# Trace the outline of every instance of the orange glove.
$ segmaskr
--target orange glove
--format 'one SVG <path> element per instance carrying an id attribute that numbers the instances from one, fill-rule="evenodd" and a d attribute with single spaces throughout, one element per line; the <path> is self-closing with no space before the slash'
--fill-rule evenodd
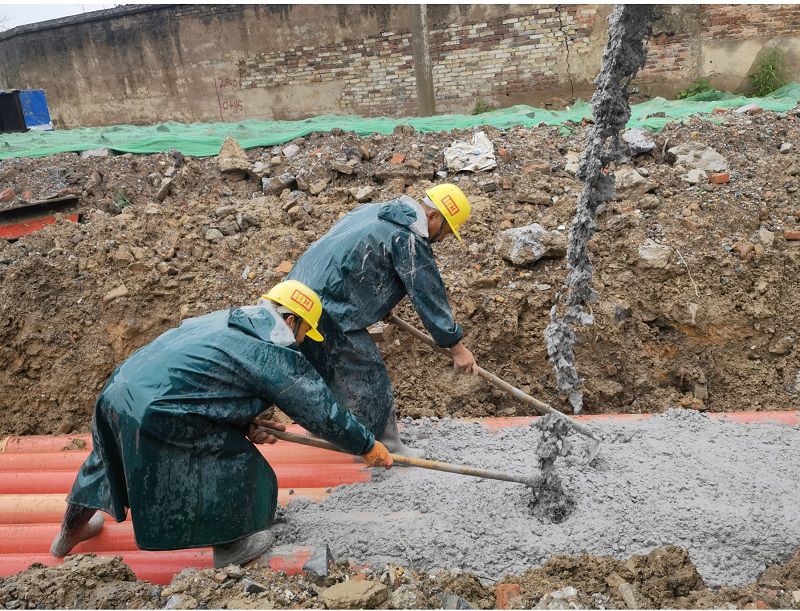
<path id="1" fill-rule="evenodd" d="M 384 467 L 388 470 L 393 465 L 393 461 L 386 447 L 380 442 L 376 440 L 372 449 L 362 455 L 362 457 L 366 465 L 372 467 Z"/>

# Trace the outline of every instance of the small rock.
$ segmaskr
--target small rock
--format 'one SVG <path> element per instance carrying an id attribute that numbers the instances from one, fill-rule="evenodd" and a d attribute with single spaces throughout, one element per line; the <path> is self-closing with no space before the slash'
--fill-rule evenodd
<path id="1" fill-rule="evenodd" d="M 84 234 L 80 232 L 79 232 L 75 234 L 70 238 L 70 242 L 74 245 L 76 245 L 81 242 L 84 238 Z"/>
<path id="2" fill-rule="evenodd" d="M 405 186 L 406 186 L 404 178 L 396 178 L 391 181 L 391 187 L 392 193 L 399 195 L 403 194 L 405 191 Z"/>
<path id="3" fill-rule="evenodd" d="M 792 599 L 795 605 L 800 605 L 800 590 L 796 590 L 792 591 Z"/>
<path id="4" fill-rule="evenodd" d="M 499 148 L 497 151 L 497 156 L 505 160 L 509 159 L 511 155 L 508 149 L 506 148 Z"/>
<path id="5" fill-rule="evenodd" d="M 13 189 L 9 188 L 4 188 L 0 193 L 0 202 L 8 202 L 14 199 L 16 195 Z"/>
<path id="6" fill-rule="evenodd" d="M 124 284 L 122 284 L 114 288 L 109 291 L 104 295 L 102 300 L 103 304 L 107 304 L 119 298 L 124 297 L 128 295 L 128 290 Z"/>
<path id="7" fill-rule="evenodd" d="M 216 228 L 210 228 L 205 234 L 205 239 L 211 242 L 216 242 L 223 238 L 224 234 L 220 230 Z"/>
<path id="8" fill-rule="evenodd" d="M 299 153 L 300 149 L 299 145 L 294 144 L 290 144 L 282 149 L 283 154 L 287 159 L 291 159 Z"/>
<path id="9" fill-rule="evenodd" d="M 80 153 L 80 157 L 85 159 L 95 157 L 108 157 L 110 153 L 109 148 L 99 148 L 97 149 L 85 150 Z"/>
<path id="10" fill-rule="evenodd" d="M 645 194 L 639 201 L 639 205 L 638 207 L 642 210 L 654 210 L 660 207 L 661 203 L 660 199 L 656 195 L 652 194 Z"/>
<path id="11" fill-rule="evenodd" d="M 363 186 L 351 191 L 352 195 L 357 202 L 362 203 L 369 201 L 372 199 L 376 192 L 375 188 L 371 186 Z"/>
<path id="12" fill-rule="evenodd" d="M 574 175 L 576 174 L 579 168 L 580 158 L 580 153 L 574 152 L 568 152 L 565 156 L 565 161 L 564 170 Z"/>
<path id="13" fill-rule="evenodd" d="M 168 598 L 163 608 L 166 609 L 196 609 L 198 604 L 196 599 L 191 596 L 184 594 L 174 594 Z"/>
<path id="14" fill-rule="evenodd" d="M 644 154 L 653 150 L 656 146 L 655 142 L 651 139 L 646 129 L 642 128 L 635 128 L 624 131 L 622 135 L 622 139 L 627 144 L 630 151 L 633 156 Z"/>
<path id="15" fill-rule="evenodd" d="M 244 577 L 240 582 L 245 592 L 251 594 L 256 594 L 267 590 L 267 587 L 257 582 L 246 577 Z"/>
<path id="16" fill-rule="evenodd" d="M 329 183 L 329 178 L 324 178 L 309 184 L 309 193 L 314 196 L 318 195 L 323 192 Z"/>
<path id="17" fill-rule="evenodd" d="M 352 579 L 327 588 L 320 593 L 320 597 L 329 609 L 375 609 L 386 603 L 389 598 L 389 590 L 384 584 L 372 581 Z"/>
<path id="18" fill-rule="evenodd" d="M 527 174 L 535 172 L 544 173 L 550 173 L 551 167 L 549 163 L 542 161 L 533 161 L 527 163 L 523 166 L 522 173 Z M 570 153 L 566 154 L 569 158 Z M 575 170 L 577 170 L 577 166 L 576 164 Z M 573 154 L 577 156 L 577 153 Z"/>
<path id="19" fill-rule="evenodd" d="M 277 273 L 286 274 L 290 272 L 293 266 L 293 265 L 289 260 L 284 260 L 277 266 L 276 271 Z"/>
<path id="20" fill-rule="evenodd" d="M 482 277 L 473 282 L 472 286 L 476 288 L 493 288 L 497 286 L 502 280 L 501 276 L 497 275 L 486 277 Z"/>
<path id="21" fill-rule="evenodd" d="M 334 561 L 330 548 L 326 545 L 316 546 L 309 559 L 304 564 L 302 568 L 303 572 L 319 577 L 328 577 L 330 568 Z M 385 324 L 384 327 L 390 330 L 391 325 Z M 391 331 L 386 331 L 387 336 Z"/>
<path id="22" fill-rule="evenodd" d="M 754 250 L 754 245 L 753 245 L 746 241 L 740 241 L 733 246 L 733 250 L 738 254 L 741 259 L 746 259 Z"/>
<path id="23" fill-rule="evenodd" d="M 393 592 L 392 592 L 390 600 L 392 609 L 414 609 L 421 608 L 420 593 L 416 587 L 410 584 L 403 584 Z"/>
<path id="24" fill-rule="evenodd" d="M 620 196 L 629 197 L 641 196 L 656 189 L 656 184 L 642 176 L 637 170 L 631 169 L 632 170 L 623 171 L 617 174 L 615 178 L 615 190 Z"/>
<path id="25" fill-rule="evenodd" d="M 238 224 L 234 221 L 225 221 L 219 225 L 218 230 L 225 236 L 231 236 L 236 234 L 239 230 Z"/>
<path id="26" fill-rule="evenodd" d="M 752 115 L 762 113 L 764 109 L 756 104 L 752 103 L 740 107 L 732 111 L 737 114 L 748 114 Z"/>
<path id="27" fill-rule="evenodd" d="M 461 610 L 472 609 L 472 606 L 465 600 L 454 593 L 450 592 L 445 592 L 440 595 L 440 598 L 442 609 L 451 610 Z"/>
<path id="28" fill-rule="evenodd" d="M 512 189 L 513 185 L 512 179 L 508 178 L 504 178 L 502 179 L 501 188 L 504 190 L 508 190 Z"/>
<path id="29" fill-rule="evenodd" d="M 228 577 L 226 573 L 222 572 L 218 572 L 213 575 L 213 580 L 218 583 L 222 583 L 226 581 L 227 577 Z"/>
<path id="30" fill-rule="evenodd" d="M 564 588 L 545 594 L 539 601 L 535 608 L 540 609 L 560 610 L 569 609 L 583 609 L 589 606 L 580 593 L 573 587 L 569 586 Z"/>
<path id="31" fill-rule="evenodd" d="M 550 195 L 540 192 L 525 192 L 515 192 L 514 197 L 515 201 L 519 203 L 524 203 L 542 206 L 549 206 L 554 202 Z"/>
<path id="32" fill-rule="evenodd" d="M 279 156 L 273 156 L 270 160 L 270 165 L 273 166 L 277 166 L 282 164 L 283 163 L 283 159 Z"/>
<path id="33" fill-rule="evenodd" d="M 164 172 L 164 176 L 167 178 L 171 178 L 175 176 L 177 172 L 177 169 L 173 166 L 169 168 Z"/>
<path id="34" fill-rule="evenodd" d="M 764 228 L 760 228 L 759 231 L 759 237 L 762 244 L 766 247 L 770 247 L 773 245 L 775 238 L 775 233 Z"/>
<path id="35" fill-rule="evenodd" d="M 420 169 L 422 165 L 421 161 L 415 160 L 407 160 L 406 165 L 412 168 L 416 169 Z"/>
<path id="36" fill-rule="evenodd" d="M 673 252 L 669 246 L 659 244 L 649 238 L 638 248 L 639 260 L 647 267 L 658 269 L 666 268 L 670 261 Z"/>
<path id="37" fill-rule="evenodd" d="M 172 178 L 164 178 L 161 182 L 158 192 L 156 193 L 156 197 L 159 201 L 163 201 L 167 196 L 170 192 L 173 180 Z"/>
<path id="38" fill-rule="evenodd" d="M 784 230 L 784 239 L 788 241 L 800 241 L 800 230 Z"/>
<path id="39" fill-rule="evenodd" d="M 725 172 L 728 168 L 727 160 L 715 150 L 712 148 L 693 144 L 685 143 L 667 150 L 670 156 L 674 158 L 675 165 L 704 170 L 707 172 Z"/>
<path id="40" fill-rule="evenodd" d="M 480 183 L 479 185 L 482 190 L 486 192 L 493 192 L 497 190 L 497 183 L 492 180 L 486 181 Z"/>
<path id="41" fill-rule="evenodd" d="M 705 171 L 701 169 L 692 169 L 684 176 L 684 180 L 692 185 L 696 185 L 707 180 L 708 177 Z"/>
<path id="42" fill-rule="evenodd" d="M 529 265 L 541 259 L 557 259 L 565 256 L 567 243 L 565 235 L 557 231 L 549 231 L 537 223 L 526 226 L 508 229 L 500 233 L 496 246 L 498 254 L 515 265 Z"/>
<path id="43" fill-rule="evenodd" d="M 786 142 L 781 145 L 780 149 L 780 153 L 785 154 L 786 154 L 792 151 L 793 147 L 791 143 Z"/>
<path id="44" fill-rule="evenodd" d="M 295 184 L 296 180 L 292 174 L 287 172 L 275 177 L 266 177 L 262 178 L 262 191 L 267 194 L 279 194 L 285 189 L 290 188 Z"/>
<path id="45" fill-rule="evenodd" d="M 795 343 L 795 338 L 791 335 L 787 335 L 774 342 L 769 348 L 769 352 L 774 355 L 783 356 L 790 353 Z"/>
<path id="46" fill-rule="evenodd" d="M 220 171 L 224 173 L 229 172 L 239 172 L 243 173 L 247 172 L 250 168 L 251 163 L 247 155 L 237 141 L 231 137 L 226 138 L 216 159 Z"/>
<path id="47" fill-rule="evenodd" d="M 330 165 L 332 169 L 340 173 L 348 175 L 353 175 L 354 167 L 350 164 L 342 162 L 334 162 Z"/>
<path id="48" fill-rule="evenodd" d="M 255 179 L 261 179 L 265 176 L 269 174 L 271 170 L 269 166 L 261 161 L 255 161 L 251 166 L 249 170 L 249 174 Z"/>
<path id="49" fill-rule="evenodd" d="M 389 160 L 389 164 L 398 165 L 403 164 L 406 158 L 406 155 L 398 152 L 393 154 Z"/>

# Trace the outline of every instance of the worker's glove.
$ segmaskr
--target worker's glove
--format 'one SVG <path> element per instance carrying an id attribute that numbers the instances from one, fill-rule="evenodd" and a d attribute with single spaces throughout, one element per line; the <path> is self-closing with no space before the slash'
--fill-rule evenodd
<path id="1" fill-rule="evenodd" d="M 279 440 L 271 434 L 263 427 L 268 427 L 275 430 L 286 431 L 285 425 L 278 422 L 255 419 L 249 426 L 247 436 L 250 441 L 255 444 L 274 444 Z"/>
<path id="2" fill-rule="evenodd" d="M 472 353 L 464 346 L 462 342 L 459 342 L 451 348 L 451 355 L 453 359 L 453 365 L 456 373 L 469 374 L 475 374 L 476 361 Z"/>
<path id="3" fill-rule="evenodd" d="M 388 470 L 393 464 L 393 460 L 386 447 L 380 442 L 376 440 L 372 449 L 362 455 L 362 457 L 366 465 L 372 467 L 384 467 Z"/>

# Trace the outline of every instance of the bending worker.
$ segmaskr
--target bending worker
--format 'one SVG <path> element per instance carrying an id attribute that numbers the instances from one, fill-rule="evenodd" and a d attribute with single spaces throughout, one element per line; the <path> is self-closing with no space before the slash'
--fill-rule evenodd
<path id="1" fill-rule="evenodd" d="M 253 420 L 274 404 L 313 433 L 354 454 L 363 455 L 366 465 L 390 467 L 393 463 L 385 447 L 348 411 L 339 407 L 320 376 L 297 349 L 306 336 L 318 343 L 324 340 L 317 329 L 322 307 L 318 295 L 297 281 L 286 281 L 275 286 L 254 306 L 235 308 L 189 319 L 134 353 L 116 369 L 96 401 L 92 429 L 93 449 L 79 471 L 69 497 L 61 531 L 51 545 L 51 555 L 63 558 L 76 544 L 97 534 L 105 521 L 97 509 L 109 514 L 119 523 L 131 508 L 136 545 L 145 550 L 166 550 L 212 546 L 215 567 L 244 563 L 260 556 L 272 546 L 275 537 L 267 530 L 277 509 L 278 487 L 275 473 L 253 444 L 277 441 L 260 424 L 283 430 L 282 424 Z"/>
<path id="2" fill-rule="evenodd" d="M 459 227 L 469 218 L 471 207 L 464 193 L 454 184 L 441 184 L 430 189 L 421 203 L 405 195 L 393 201 L 360 206 L 339 220 L 327 234 L 310 246 L 297 262 L 288 276 L 309 286 L 319 294 L 325 307 L 319 326 L 326 339 L 324 344 L 304 345 L 301 350 L 332 390 L 338 404 L 352 411 L 391 452 L 416 454 L 401 443 L 398 435 L 396 413 L 390 379 L 378 349 L 366 328 L 385 318 L 407 294 L 423 323 L 438 345 L 451 349 L 455 371 L 472 374 L 475 358 L 462 342 L 462 329 L 454 320 L 440 273 L 437 267 L 431 245 L 453 235 L 460 241 Z"/>

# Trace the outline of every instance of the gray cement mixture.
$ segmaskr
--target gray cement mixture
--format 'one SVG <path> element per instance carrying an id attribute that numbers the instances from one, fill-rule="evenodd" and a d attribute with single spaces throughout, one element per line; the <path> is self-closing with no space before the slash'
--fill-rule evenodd
<path id="1" fill-rule="evenodd" d="M 573 433 L 568 436 L 574 450 L 555 462 L 555 471 L 576 503 L 570 516 L 558 525 L 531 513 L 532 490 L 522 485 L 411 468 L 375 469 L 373 482 L 339 487 L 323 502 L 295 501 L 283 510 L 275 527 L 279 543 L 328 544 L 335 556 L 377 566 L 390 562 L 423 570 L 456 567 L 492 579 L 541 565 L 553 554 L 594 554 L 625 558 L 671 543 L 685 548 L 708 585 L 740 585 L 755 579 L 770 563 L 787 561 L 800 542 L 800 428 L 770 423 L 746 425 L 722 421 L 688 410 L 673 410 L 638 423 L 592 425 L 604 440 L 599 456 L 589 465 L 585 464 L 586 439 Z M 541 433 L 536 427 L 517 427 L 490 434 L 482 425 L 448 420 L 405 421 L 402 435 L 410 444 L 426 449 L 425 457 L 531 475 L 536 474 Z"/>
<path id="2" fill-rule="evenodd" d="M 596 294 L 591 287 L 592 267 L 587 244 L 596 231 L 596 217 L 599 207 L 614 195 L 614 175 L 606 172 L 610 163 L 620 158 L 622 149 L 620 135 L 631 115 L 628 86 L 639 69 L 644 66 L 646 58 L 645 40 L 649 37 L 656 9 L 649 5 L 617 5 L 609 17 L 609 39 L 604 52 L 601 71 L 595 80 L 597 88 L 591 100 L 594 122 L 576 176 L 585 183 L 579 197 L 567 247 L 568 274 L 550 314 L 551 321 L 544 333 L 549 357 L 555 373 L 558 388 L 567 395 L 575 413 L 581 413 L 583 405 L 582 383 L 575 364 L 574 347 L 578 337 L 574 329 L 576 324 L 589 325 L 593 322 L 591 315 L 584 311 L 584 305 L 596 301 Z M 558 306 L 563 297 L 566 302 L 563 317 L 558 317 Z"/>
<path id="3" fill-rule="evenodd" d="M 564 490 L 561 479 L 555 467 L 556 461 L 560 456 L 568 456 L 571 451 L 571 444 L 568 438 L 570 430 L 568 423 L 561 417 L 551 414 L 539 419 L 535 422 L 535 426 L 541 433 L 541 438 L 535 452 L 538 460 L 539 473 L 532 488 L 533 492 L 530 504 L 534 514 L 541 518 L 557 523 L 563 522 L 571 513 L 575 503 L 571 496 Z"/>

